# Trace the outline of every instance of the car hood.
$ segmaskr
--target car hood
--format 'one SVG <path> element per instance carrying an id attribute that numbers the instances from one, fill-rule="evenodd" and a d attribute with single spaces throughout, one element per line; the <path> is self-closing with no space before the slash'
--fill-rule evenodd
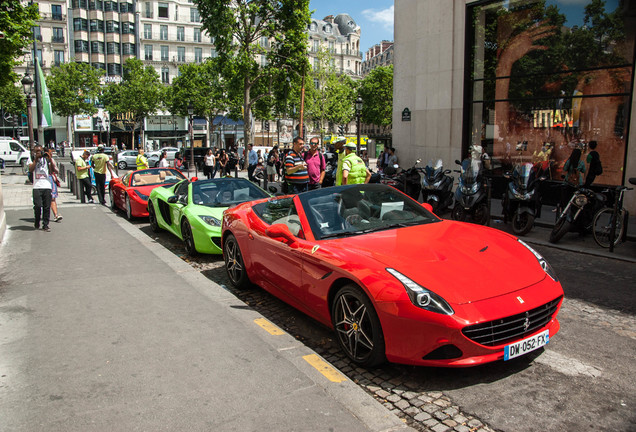
<path id="1" fill-rule="evenodd" d="M 537 283 L 545 278 L 546 274 L 533 254 L 513 237 L 500 231 L 476 225 L 451 221 L 443 221 L 419 226 L 402 228 L 340 239 L 332 241 L 337 248 L 342 248 L 342 254 L 369 259 L 368 268 L 380 266 L 393 268 L 424 287 L 433 291 L 452 303 L 465 304 L 510 293 Z"/>

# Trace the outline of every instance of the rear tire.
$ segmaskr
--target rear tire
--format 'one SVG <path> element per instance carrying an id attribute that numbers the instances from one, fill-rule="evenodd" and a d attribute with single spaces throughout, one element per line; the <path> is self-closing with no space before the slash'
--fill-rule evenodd
<path id="1" fill-rule="evenodd" d="M 115 204 L 114 192 L 112 188 L 109 188 L 110 210 L 111 209 L 114 213 L 117 209 L 117 208 Z"/>
<path id="2" fill-rule="evenodd" d="M 515 212 L 512 219 L 512 230 L 515 235 L 522 236 L 526 235 L 532 228 L 534 224 L 535 217 L 532 215 L 526 212 L 523 213 Z"/>
<path id="3" fill-rule="evenodd" d="M 593 236 L 598 245 L 604 248 L 610 248 L 610 238 L 611 227 L 614 219 L 613 208 L 605 208 L 597 212 L 594 218 L 593 225 Z M 613 243 L 615 247 L 621 240 L 623 236 L 624 226 L 624 212 L 621 208 L 618 215 L 615 232 L 615 237 Z"/>
<path id="4" fill-rule="evenodd" d="M 119 161 L 117 165 L 119 170 L 120 169 L 123 170 L 127 168 L 127 163 L 124 161 Z"/>
<path id="5" fill-rule="evenodd" d="M 151 200 L 150 201 L 149 199 L 148 204 L 149 222 L 151 230 L 156 233 L 160 232 L 161 230 L 158 224 L 156 213 L 155 214 L 154 206 Z"/>
<path id="6" fill-rule="evenodd" d="M 564 217 L 561 220 L 557 221 L 550 235 L 549 241 L 552 243 L 556 243 L 570 230 L 571 224 L 564 215 Z"/>

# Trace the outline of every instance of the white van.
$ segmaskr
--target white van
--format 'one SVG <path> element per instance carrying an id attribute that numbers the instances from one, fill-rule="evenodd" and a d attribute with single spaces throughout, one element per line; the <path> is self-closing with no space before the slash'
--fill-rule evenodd
<path id="1" fill-rule="evenodd" d="M 29 151 L 22 145 L 18 141 L 11 139 L 0 139 L 0 158 L 4 159 L 4 160 L 7 165 L 26 165 L 27 161 L 29 157 Z"/>

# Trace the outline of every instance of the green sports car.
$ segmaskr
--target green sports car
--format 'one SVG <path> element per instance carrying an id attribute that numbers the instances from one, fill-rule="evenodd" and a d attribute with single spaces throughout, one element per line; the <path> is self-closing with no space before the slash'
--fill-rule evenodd
<path id="1" fill-rule="evenodd" d="M 169 231 L 184 241 L 186 250 L 189 255 L 194 255 L 198 253 L 211 254 L 222 254 L 221 243 L 221 229 L 223 212 L 228 208 L 244 202 L 270 197 L 271 195 L 246 179 L 234 178 L 220 178 L 214 179 L 193 181 L 185 180 L 173 185 L 153 189 L 148 200 L 148 209 L 150 225 L 153 232 L 158 232 L 162 229 Z"/>

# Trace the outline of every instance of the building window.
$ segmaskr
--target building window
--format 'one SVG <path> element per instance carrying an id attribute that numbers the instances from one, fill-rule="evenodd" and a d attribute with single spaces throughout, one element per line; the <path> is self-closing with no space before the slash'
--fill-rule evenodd
<path id="1" fill-rule="evenodd" d="M 74 31 L 87 31 L 88 29 L 88 22 L 86 19 L 80 18 L 74 18 L 73 21 L 73 25 Z"/>
<path id="2" fill-rule="evenodd" d="M 104 32 L 104 22 L 101 20 L 92 19 L 91 21 L 90 19 L 90 31 L 93 32 Z"/>
<path id="3" fill-rule="evenodd" d="M 104 42 L 96 41 L 91 41 L 91 53 L 96 54 L 94 53 L 103 54 L 104 52 Z"/>
<path id="4" fill-rule="evenodd" d="M 55 43 L 64 43 L 64 29 L 55 27 L 53 29 L 52 42 Z"/>
<path id="5" fill-rule="evenodd" d="M 622 185 L 627 143 L 627 128 L 630 116 L 630 98 L 633 91 L 634 53 L 633 47 L 636 39 L 633 22 L 633 8 L 625 8 L 622 2 L 602 2 L 606 9 L 588 13 L 586 3 L 574 6 L 570 1 L 530 2 L 515 0 L 498 0 L 467 7 L 467 36 L 471 41 L 466 54 L 466 72 L 464 87 L 466 91 L 464 138 L 465 146 L 480 145 L 492 158 L 502 160 L 502 172 L 510 171 L 516 160 L 515 143 L 519 149 L 519 160 L 529 161 L 539 152 L 549 160 L 549 178 L 560 179 L 563 173 L 562 168 L 572 151 L 574 143 L 585 152 L 587 144 L 596 139 L 606 152 L 600 152 L 603 163 L 602 184 Z M 521 45 L 518 40 L 534 41 Z"/>
<path id="6" fill-rule="evenodd" d="M 309 30 L 313 32 L 315 32 L 317 29 L 317 23 L 313 22 L 310 25 L 310 26 Z"/>
<path id="7" fill-rule="evenodd" d="M 61 5 L 53 5 L 51 6 L 52 18 L 53 20 L 57 20 L 59 21 L 63 20 L 62 12 L 62 8 Z"/>
<path id="8" fill-rule="evenodd" d="M 159 3 L 158 6 L 158 17 L 160 18 L 164 18 L 169 19 L 168 3 Z"/>
<path id="9" fill-rule="evenodd" d="M 201 32 L 200 28 L 194 28 L 193 31 L 193 41 L 196 42 L 201 42 Z"/>
<path id="10" fill-rule="evenodd" d="M 108 42 L 107 45 L 107 54 L 120 54 L 120 44 L 116 42 Z"/>
<path id="11" fill-rule="evenodd" d="M 211 48 L 211 58 L 216 58 L 218 56 L 217 52 L 215 48 Z"/>
<path id="12" fill-rule="evenodd" d="M 195 63 L 201 63 L 202 61 L 202 48 L 196 48 L 194 49 L 195 59 Z"/>
<path id="13" fill-rule="evenodd" d="M 174 20 L 178 22 L 179 20 L 179 18 L 178 5 L 175 5 L 175 18 Z"/>
<path id="14" fill-rule="evenodd" d="M 265 55 L 261 55 L 261 67 L 266 67 L 268 65 L 268 61 L 266 56 Z"/>
<path id="15" fill-rule="evenodd" d="M 185 62 L 185 47 L 177 47 L 177 61 L 180 62 Z"/>
<path id="16" fill-rule="evenodd" d="M 121 13 L 125 13 L 129 12 L 128 7 L 129 6 L 127 3 L 123 2 L 122 1 L 119 5 L 119 12 Z"/>
<path id="17" fill-rule="evenodd" d="M 145 5 L 145 9 L 144 14 L 145 18 L 153 18 L 153 14 L 152 7 L 153 6 L 152 2 L 146 2 Z"/>
<path id="18" fill-rule="evenodd" d="M 184 27 L 180 26 L 178 27 L 177 28 L 177 41 L 181 41 L 181 42 L 185 41 L 185 38 L 184 33 L 185 35 Z"/>
<path id="19" fill-rule="evenodd" d="M 80 40 L 75 40 L 74 43 L 75 52 L 78 53 L 88 53 L 89 51 L 89 45 L 88 41 Z"/>
<path id="20" fill-rule="evenodd" d="M 197 8 L 190 8 L 190 16 L 191 14 L 190 21 L 193 22 L 198 22 L 200 21 L 200 17 L 199 12 Z"/>
<path id="21" fill-rule="evenodd" d="M 88 3 L 88 9 L 90 10 L 94 10 L 96 9 L 95 0 L 89 0 Z"/>
<path id="22" fill-rule="evenodd" d="M 168 39 L 168 26 L 166 25 L 161 25 L 160 28 L 160 40 L 167 41 Z"/>
<path id="23" fill-rule="evenodd" d="M 161 61 L 169 61 L 169 46 L 162 45 L 161 48 Z"/>
<path id="24" fill-rule="evenodd" d="M 313 40 L 312 43 L 312 51 L 314 52 L 318 52 L 320 47 L 320 41 L 318 40 Z"/>
<path id="25" fill-rule="evenodd" d="M 145 60 L 149 60 L 152 61 L 153 59 L 153 46 L 151 45 L 144 45 L 145 59 Z"/>
<path id="26" fill-rule="evenodd" d="M 96 10 L 103 11 L 104 7 L 104 3 L 103 0 L 96 0 Z"/>
<path id="27" fill-rule="evenodd" d="M 122 50 L 123 55 L 135 55 L 135 44 L 131 43 L 123 43 Z"/>
<path id="28" fill-rule="evenodd" d="M 120 25 L 118 21 L 107 21 L 106 24 L 106 32 L 109 33 L 119 33 L 120 31 L 119 25 Z"/>
<path id="29" fill-rule="evenodd" d="M 161 73 L 162 83 L 167 84 L 169 84 L 169 68 L 165 67 L 162 67 L 161 69 Z"/>
<path id="30" fill-rule="evenodd" d="M 260 40 L 260 46 L 264 48 L 269 48 L 269 41 L 267 37 L 263 36 Z"/>
<path id="31" fill-rule="evenodd" d="M 64 51 L 60 50 L 55 50 L 54 53 L 54 62 L 55 66 L 59 67 L 60 65 L 64 63 Z"/>
<path id="32" fill-rule="evenodd" d="M 121 64 L 111 63 L 109 64 L 108 65 L 108 75 L 111 76 L 117 76 L 121 75 Z"/>
<path id="33" fill-rule="evenodd" d="M 102 70 L 106 70 L 106 66 L 105 63 L 101 63 L 97 62 L 99 63 L 93 63 L 91 64 L 93 68 Z"/>
<path id="34" fill-rule="evenodd" d="M 331 41 L 329 43 L 329 52 L 331 53 L 335 53 L 335 42 Z"/>
<path id="35" fill-rule="evenodd" d="M 129 22 L 126 22 L 122 23 L 122 34 L 134 34 L 135 32 L 135 27 L 134 23 Z"/>
<path id="36" fill-rule="evenodd" d="M 317 90 L 321 89 L 320 88 L 320 83 L 319 79 L 315 79 L 313 80 L 314 82 L 314 88 Z"/>
<path id="37" fill-rule="evenodd" d="M 326 24 L 328 25 L 325 25 L 324 29 L 325 33 L 329 33 L 328 34 L 332 33 L 332 28 L 331 24 Z"/>
<path id="38" fill-rule="evenodd" d="M 105 1 L 104 4 L 104 11 L 107 12 L 112 11 L 114 8 L 116 11 L 117 5 L 117 3 L 114 3 L 110 1 Z"/>
<path id="39" fill-rule="evenodd" d="M 144 24 L 144 38 L 147 39 L 152 39 L 152 25 L 150 24 Z"/>

